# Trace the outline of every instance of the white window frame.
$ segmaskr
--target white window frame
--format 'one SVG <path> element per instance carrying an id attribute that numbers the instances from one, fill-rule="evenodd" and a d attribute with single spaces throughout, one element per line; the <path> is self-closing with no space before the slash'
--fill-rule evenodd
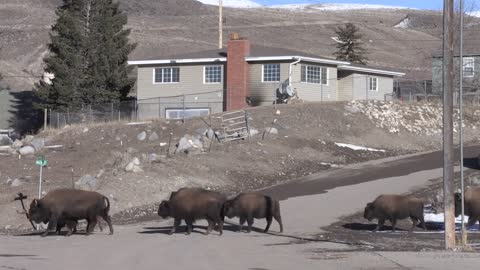
<path id="1" fill-rule="evenodd" d="M 180 82 L 180 67 L 176 66 L 171 66 L 167 67 L 159 67 L 153 68 L 153 84 L 176 84 Z M 168 82 L 156 82 L 156 70 L 159 69 L 178 69 L 179 77 L 178 82 L 172 82 L 174 81 Z M 171 73 L 171 79 L 173 80 L 172 74 L 174 73 L 172 71 Z M 162 81 L 163 79 L 163 73 L 162 75 Z"/>
<path id="2" fill-rule="evenodd" d="M 368 85 L 369 91 L 373 91 L 378 92 L 379 88 L 378 85 L 379 87 L 379 78 L 377 77 L 368 77 Z M 372 79 L 375 79 L 375 89 L 372 89 Z"/>
<path id="3" fill-rule="evenodd" d="M 224 74 L 224 69 L 223 65 L 207 65 L 203 67 L 203 84 L 222 84 L 224 79 L 223 80 Z M 220 82 L 206 82 L 206 73 L 207 67 L 220 67 L 220 73 L 221 71 L 220 78 Z"/>
<path id="4" fill-rule="evenodd" d="M 205 115 L 209 115 L 210 113 L 210 108 L 184 108 L 186 109 L 180 108 L 166 108 L 165 111 L 165 118 L 168 119 L 183 119 L 183 117 L 175 118 L 170 118 L 169 116 L 169 112 L 177 111 L 175 112 L 179 113 L 177 112 L 187 111 L 185 112 L 192 111 L 207 111 L 207 114 Z M 202 116 L 201 114 L 200 116 Z"/>
<path id="5" fill-rule="evenodd" d="M 262 64 L 262 66 L 261 71 L 262 69 L 261 79 L 262 83 L 273 83 L 280 82 L 281 80 L 281 64 L 279 63 L 266 63 L 268 64 Z M 264 75 L 265 67 L 267 65 L 278 65 L 279 67 L 279 80 L 275 81 L 265 81 L 265 73 Z"/>
<path id="6" fill-rule="evenodd" d="M 303 78 L 301 70 L 300 69 L 300 74 L 301 80 L 300 78 L 301 83 L 312 84 L 316 84 L 328 86 L 329 84 L 329 68 L 327 67 L 315 65 L 301 65 L 301 67 L 299 68 L 305 67 L 305 78 Z M 319 83 L 313 82 L 309 82 L 308 79 L 308 69 L 309 67 L 313 67 L 321 69 L 318 71 L 320 72 L 319 77 L 320 78 Z M 322 74 L 322 70 L 326 69 L 326 79 L 325 77 L 326 84 L 322 83 L 323 79 Z"/>
<path id="7" fill-rule="evenodd" d="M 470 78 L 475 76 L 475 58 L 473 57 L 464 57 L 463 60 L 463 77 Z M 466 75 L 465 68 L 468 68 L 466 67 L 472 68 L 472 74 L 468 76 Z M 468 61 L 472 61 L 471 62 L 467 67 L 466 63 L 467 59 Z"/>

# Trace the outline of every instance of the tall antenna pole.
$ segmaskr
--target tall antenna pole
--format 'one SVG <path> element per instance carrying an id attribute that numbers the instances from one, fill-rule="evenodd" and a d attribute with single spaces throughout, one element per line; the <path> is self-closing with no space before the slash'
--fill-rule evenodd
<path id="1" fill-rule="evenodd" d="M 222 0 L 219 0 L 219 49 L 222 49 L 223 45 L 223 5 Z"/>
<path id="2" fill-rule="evenodd" d="M 454 187 L 453 182 L 454 178 L 453 163 L 454 165 L 453 146 L 453 97 L 454 79 L 453 56 L 454 38 L 453 40 L 454 24 L 454 0 L 444 0 L 443 45 L 443 129 L 443 149 L 444 155 L 443 180 L 444 184 L 443 188 L 444 198 L 444 214 L 445 236 L 445 249 L 452 250 L 455 248 L 455 228 L 454 205 Z"/>
<path id="3" fill-rule="evenodd" d="M 464 138 L 463 129 L 463 77 L 464 73 L 463 68 L 463 43 L 464 9 L 464 0 L 460 0 L 460 52 L 459 56 L 460 60 L 459 68 L 460 66 L 459 93 L 459 129 L 460 151 L 460 165 L 461 187 L 461 229 L 462 243 L 462 247 L 465 248 L 467 244 L 467 235 L 465 230 L 464 217 L 465 213 L 464 212 L 464 170 L 463 166 L 464 164 L 463 160 L 464 156 L 463 142 Z"/>

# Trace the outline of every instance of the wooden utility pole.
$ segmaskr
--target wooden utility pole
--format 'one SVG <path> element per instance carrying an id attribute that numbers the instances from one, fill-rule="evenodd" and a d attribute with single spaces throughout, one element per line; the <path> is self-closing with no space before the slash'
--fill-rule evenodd
<path id="1" fill-rule="evenodd" d="M 454 0 L 444 0 L 444 18 L 443 33 L 444 37 L 443 42 L 443 92 L 444 96 L 443 113 L 443 137 L 444 165 L 443 169 L 444 193 L 444 214 L 445 236 L 445 249 L 450 250 L 455 249 L 455 228 L 454 205 L 454 187 L 453 182 L 454 178 L 453 133 L 453 99 L 454 77 L 453 55 L 454 47 Z"/>
<path id="2" fill-rule="evenodd" d="M 463 147 L 464 145 L 463 114 L 463 59 L 463 45 L 464 11 L 464 0 L 460 0 L 460 56 L 460 63 L 459 67 L 460 71 L 459 88 L 459 126 L 460 164 L 461 191 L 461 230 L 462 248 L 466 248 L 467 244 L 467 233 L 465 229 L 465 225 L 464 220 L 465 220 L 464 197 L 464 164 L 463 160 L 464 156 L 464 151 Z"/>
<path id="3" fill-rule="evenodd" d="M 222 0 L 219 0 L 219 49 L 222 49 L 223 45 L 223 5 Z"/>

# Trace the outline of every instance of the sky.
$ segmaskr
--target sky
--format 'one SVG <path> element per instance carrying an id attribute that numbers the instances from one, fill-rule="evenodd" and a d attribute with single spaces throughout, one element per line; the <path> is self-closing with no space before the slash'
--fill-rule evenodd
<path id="1" fill-rule="evenodd" d="M 443 8 L 443 0 L 401 0 L 403 1 L 395 0 L 334 0 L 253 0 L 253 1 L 263 5 L 296 4 L 310 3 L 314 4 L 331 3 L 342 3 L 363 4 L 367 4 L 386 5 L 407 7 L 411 8 L 426 9 L 434 9 L 439 10 Z"/>

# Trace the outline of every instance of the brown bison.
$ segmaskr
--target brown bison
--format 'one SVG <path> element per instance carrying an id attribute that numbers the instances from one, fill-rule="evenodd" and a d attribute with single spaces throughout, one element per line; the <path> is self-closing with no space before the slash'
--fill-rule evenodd
<path id="1" fill-rule="evenodd" d="M 174 218 L 174 224 L 169 234 L 174 234 L 183 219 L 187 225 L 186 235 L 191 233 L 193 229 L 193 224 L 195 220 L 204 219 L 208 221 L 207 235 L 212 231 L 214 225 L 218 224 L 219 235 L 222 235 L 223 231 L 223 222 L 224 218 L 223 209 L 223 205 L 226 200 L 225 196 L 217 192 L 205 190 L 200 188 L 183 188 L 175 192 L 172 193 L 168 201 L 165 200 L 161 202 L 157 214 L 163 218 L 172 217 Z"/>
<path id="2" fill-rule="evenodd" d="M 247 221 L 248 227 L 248 232 L 250 232 L 255 218 L 260 219 L 265 217 L 267 221 L 267 225 L 264 232 L 268 232 L 273 218 L 279 223 L 281 234 L 283 231 L 283 226 L 280 213 L 280 206 L 278 201 L 273 199 L 269 196 L 257 193 L 242 193 L 233 199 L 227 201 L 224 206 L 224 210 L 225 214 L 228 218 L 239 217 L 240 219 L 239 231 L 242 231 L 243 224 Z"/>
<path id="3" fill-rule="evenodd" d="M 66 223 L 68 230 L 67 236 L 71 235 L 75 229 L 78 220 L 87 219 L 87 226 L 86 235 L 92 233 L 97 222 L 97 216 L 102 217 L 107 223 L 110 230 L 110 234 L 113 234 L 113 228 L 111 223 L 111 219 L 109 215 L 110 203 L 108 198 L 96 192 L 71 189 L 57 189 L 51 191 L 41 199 L 34 199 L 31 203 L 28 215 L 31 220 L 37 223 L 48 223 L 48 226 L 42 236 L 47 236 L 50 230 L 57 229 L 60 222 L 60 229 Z"/>
<path id="4" fill-rule="evenodd" d="M 469 227 L 473 226 L 476 222 L 480 220 L 480 187 L 467 187 L 464 192 L 464 211 L 465 215 L 469 217 L 467 226 Z M 454 196 L 455 196 L 455 216 L 458 217 L 461 213 L 461 193 L 456 192 Z"/>
<path id="5" fill-rule="evenodd" d="M 422 200 L 413 196 L 395 195 L 380 195 L 372 202 L 367 204 L 364 211 L 364 218 L 369 220 L 378 219 L 378 226 L 373 230 L 375 231 L 379 230 L 384 224 L 386 219 L 392 223 L 392 231 L 395 232 L 396 221 L 400 219 L 411 218 L 413 223 L 410 231 L 414 230 L 419 220 L 422 227 L 426 230 L 423 212 L 424 204 Z"/>

